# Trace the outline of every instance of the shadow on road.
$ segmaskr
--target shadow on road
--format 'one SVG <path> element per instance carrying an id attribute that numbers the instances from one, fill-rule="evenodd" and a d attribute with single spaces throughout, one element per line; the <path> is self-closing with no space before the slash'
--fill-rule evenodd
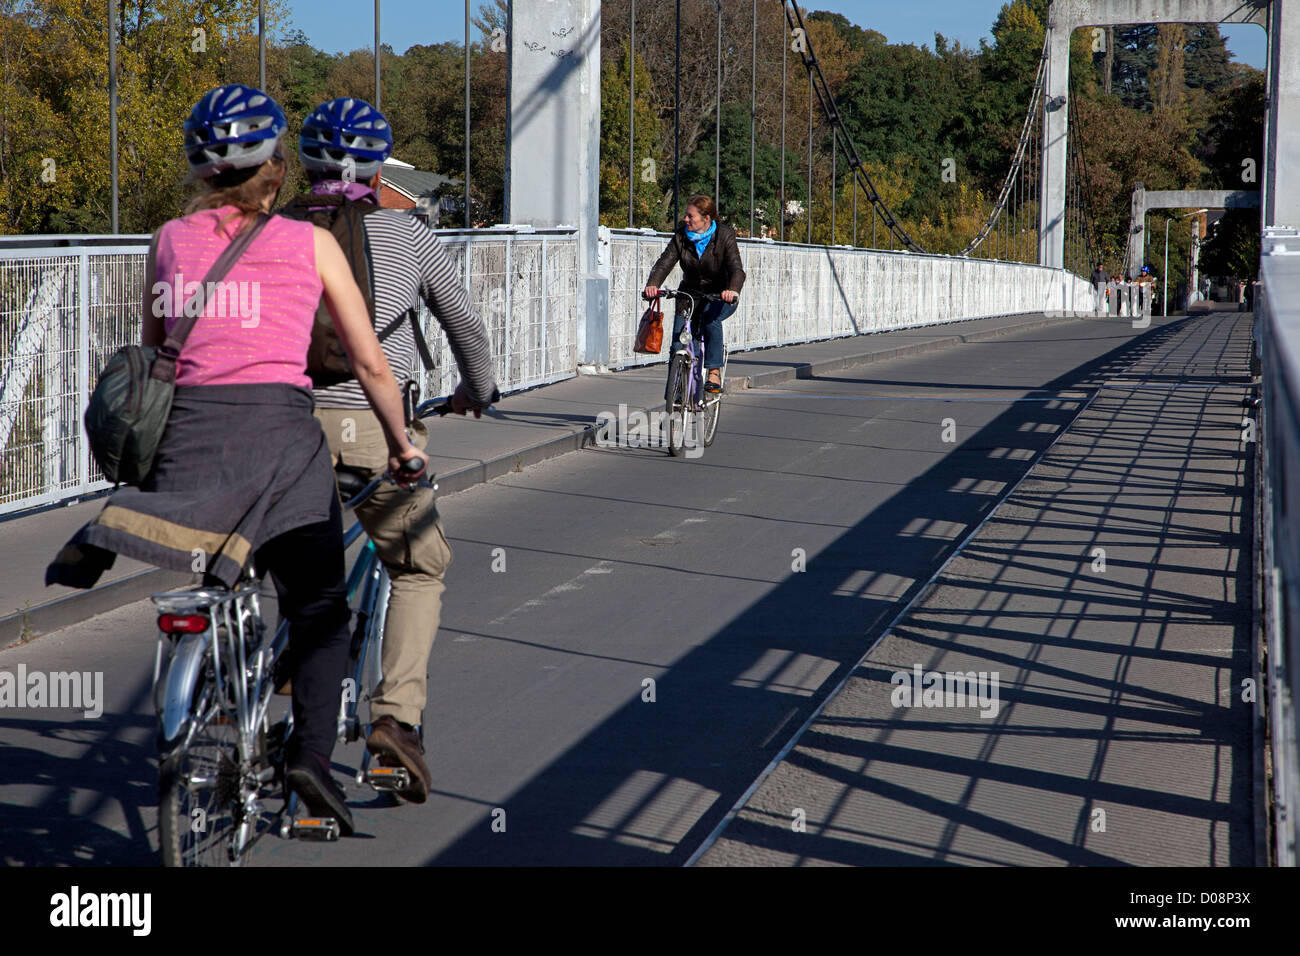
<path id="1" fill-rule="evenodd" d="M 829 659 L 836 669 L 820 682 L 820 695 L 835 686 L 963 537 L 987 515 L 996 497 L 975 489 L 1013 483 L 1079 412 L 1083 401 L 1015 403 L 821 552 L 810 556 L 805 573 L 793 573 L 740 616 L 719 626 L 711 640 L 679 660 L 660 680 L 654 721 L 647 721 L 643 702 L 634 699 L 512 796 L 508 840 L 479 825 L 427 862 L 437 865 L 498 864 L 679 865 L 685 861 L 810 713 L 818 700 L 792 692 L 777 676 L 804 660 Z M 1040 387 L 1045 391 L 1085 389 L 1148 364 L 1188 320 L 1156 327 Z M 1071 842 L 1053 842 L 1027 828 L 1009 827 L 915 790 L 896 797 L 971 826 L 993 827 L 1002 838 L 1044 847 L 1064 863 L 1116 862 Z M 1171 692 L 1167 700 L 1170 728 L 1188 728 L 1234 748 L 1234 765 L 1249 767 L 1249 737 L 1215 724 L 1220 712 Z M 1170 802 L 1161 794 L 1043 771 L 1025 781 L 1032 785 L 1143 804 Z M 1093 738 L 1119 733 L 1113 725 L 1126 711 L 1113 700 L 1126 689 L 1122 674 L 1094 681 L 1106 724 Z M 1181 604 L 1153 590 L 1133 592 L 1124 610 L 1175 611 Z M 800 853 L 861 863 L 861 848 L 811 849 L 813 836 L 797 834 Z M 877 852 L 870 862 L 925 863 L 935 846 Z M 1176 810 L 1214 822 L 1228 813 L 1220 803 L 1172 800 Z M 914 583 L 893 600 L 870 596 L 872 582 L 903 577 Z M 1148 530 L 1154 545 L 1185 533 L 1154 510 Z M 891 759 L 923 767 L 948 758 L 920 751 L 891 753 Z M 952 761 L 946 768 L 956 774 L 998 773 L 981 761 Z M 789 817 L 774 823 L 763 839 L 789 840 Z M 769 680 L 738 681 L 762 661 L 771 662 Z M 1034 648 L 1022 646 L 1007 665 L 1033 667 Z M 1203 609 L 1221 612 L 1207 596 Z"/>

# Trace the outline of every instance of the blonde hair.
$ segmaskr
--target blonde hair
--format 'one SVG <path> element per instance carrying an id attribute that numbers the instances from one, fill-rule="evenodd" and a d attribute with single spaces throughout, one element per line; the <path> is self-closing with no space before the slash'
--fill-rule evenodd
<path id="1" fill-rule="evenodd" d="M 203 181 L 206 188 L 188 204 L 185 210 L 186 215 L 202 210 L 218 208 L 229 205 L 236 207 L 237 212 L 218 223 L 217 230 L 219 235 L 231 220 L 237 218 L 241 220 L 235 232 L 241 232 L 249 226 L 257 214 L 262 212 L 265 199 L 274 197 L 283 184 L 287 173 L 287 162 L 278 152 L 260 165 L 251 169 L 230 170 Z"/>

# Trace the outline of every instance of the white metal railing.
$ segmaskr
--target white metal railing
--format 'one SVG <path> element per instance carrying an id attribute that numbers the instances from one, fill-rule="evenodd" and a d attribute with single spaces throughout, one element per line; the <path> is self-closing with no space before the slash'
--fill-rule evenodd
<path id="1" fill-rule="evenodd" d="M 139 316 L 143 295 L 143 266 L 147 237 L 122 236 L 114 243 L 75 248 L 52 245 L 41 248 L 17 242 L 0 245 L 0 513 L 41 505 L 107 486 L 88 452 L 81 421 L 95 373 L 119 346 L 139 339 Z"/>
<path id="2" fill-rule="evenodd" d="M 0 514 L 50 503 L 108 487 L 88 453 L 80 419 L 99 369 L 118 346 L 138 340 L 147 236 L 34 237 L 0 238 Z M 726 323 L 728 348 L 742 350 L 1004 314 L 1092 309 L 1087 282 L 1066 273 L 1025 264 L 741 240 L 748 279 L 738 312 Z M 578 368 L 579 254 L 576 229 L 536 230 L 526 227 L 440 231 L 440 237 L 465 278 L 471 301 L 488 326 L 498 382 L 505 393 L 574 376 Z M 616 367 L 663 361 L 662 357 L 631 353 L 645 280 L 668 235 L 618 230 L 611 236 L 610 363 Z M 449 394 L 457 379 L 453 355 L 430 314 L 422 305 L 420 319 L 435 357 L 435 370 L 421 377 L 424 396 Z"/>
<path id="3" fill-rule="evenodd" d="M 1092 312 L 1095 303 L 1090 283 L 1070 273 L 1029 264 L 740 239 L 740 252 L 747 276 L 738 311 L 724 323 L 728 350 L 735 351 L 1001 315 L 1035 312 Z M 609 335 L 611 367 L 621 367 L 665 361 L 667 350 L 657 356 L 633 353 L 637 323 L 646 303 L 640 297 L 653 264 L 665 247 L 669 234 L 643 230 L 613 230 L 612 235 Z M 675 287 L 681 275 L 676 267 L 663 284 Z"/>
<path id="4" fill-rule="evenodd" d="M 35 507 L 109 487 L 88 453 L 81 418 L 100 368 L 118 347 L 139 340 L 147 236 L 35 237 L 0 238 L 0 514 Z M 485 320 L 491 340 L 497 380 L 504 393 L 576 375 L 577 281 L 577 241 L 574 229 L 537 230 L 521 228 L 439 231 L 442 241 L 464 276 L 473 306 Z M 457 380 L 454 357 L 423 302 L 419 316 L 436 363 L 433 371 L 422 376 L 424 396 L 449 394 Z"/>
<path id="5" fill-rule="evenodd" d="M 1264 675 L 1271 745 L 1276 855 L 1279 865 L 1296 866 L 1300 832 L 1300 722 L 1296 708 L 1296 692 L 1300 685 L 1300 531 L 1295 518 L 1300 512 L 1300 229 L 1268 229 L 1263 237 L 1255 340 L 1261 368 L 1262 399 L 1259 422 L 1261 462 L 1261 537 L 1260 548 L 1265 636 L 1268 658 Z"/>
<path id="6" fill-rule="evenodd" d="M 502 393 L 528 388 L 576 375 L 576 332 L 578 320 L 578 249 L 575 229 L 534 230 L 524 226 L 508 229 L 439 230 L 442 241 L 464 275 L 471 303 L 487 325 L 495 366 L 495 376 Z M 436 322 L 422 302 L 420 320 L 435 360 L 436 369 L 424 377 L 422 389 L 424 396 L 450 395 L 458 380 L 454 358 L 445 336 L 440 334 Z"/>

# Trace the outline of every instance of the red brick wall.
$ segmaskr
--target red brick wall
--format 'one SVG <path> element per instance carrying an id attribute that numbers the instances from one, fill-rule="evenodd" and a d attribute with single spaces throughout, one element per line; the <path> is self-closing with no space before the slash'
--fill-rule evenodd
<path id="1" fill-rule="evenodd" d="M 415 203 L 404 195 L 393 189 L 381 181 L 380 194 L 381 208 L 390 209 L 411 209 L 415 207 Z"/>

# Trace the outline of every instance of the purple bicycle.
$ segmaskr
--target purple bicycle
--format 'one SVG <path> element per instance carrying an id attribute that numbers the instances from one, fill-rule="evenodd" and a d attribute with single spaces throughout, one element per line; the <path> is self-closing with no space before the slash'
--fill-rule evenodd
<path id="1" fill-rule="evenodd" d="M 704 358 L 703 329 L 696 316 L 698 300 L 724 302 L 720 296 L 708 293 L 660 288 L 659 295 L 684 300 L 686 314 L 679 340 L 682 348 L 671 355 L 665 393 L 665 408 L 668 414 L 667 450 L 671 456 L 697 457 L 703 453 L 703 448 L 711 446 L 716 436 L 722 392 L 710 393 L 704 390 Z M 724 345 L 721 378 L 725 390 L 727 355 Z"/>

